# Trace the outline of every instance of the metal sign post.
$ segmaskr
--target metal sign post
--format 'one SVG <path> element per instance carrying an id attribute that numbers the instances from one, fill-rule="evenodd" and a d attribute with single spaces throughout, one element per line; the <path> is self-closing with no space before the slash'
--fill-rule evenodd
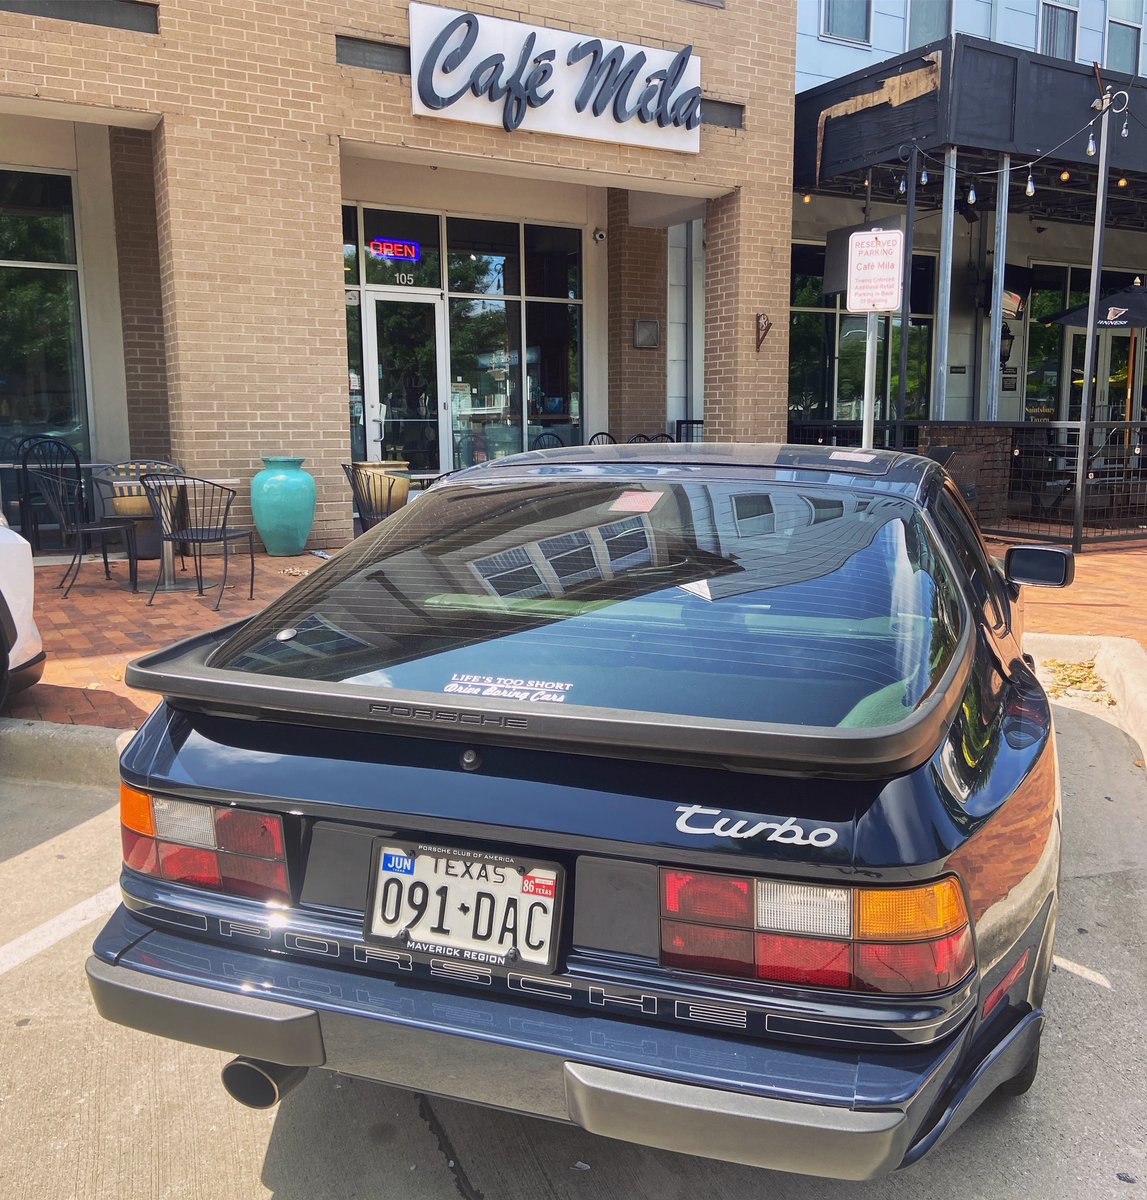
<path id="1" fill-rule="evenodd" d="M 878 341 L 877 315 L 895 312 L 900 308 L 903 289 L 904 234 L 900 229 L 857 232 L 850 235 L 846 308 L 850 313 L 867 313 L 862 448 L 871 449 L 874 444 L 877 345 Z"/>

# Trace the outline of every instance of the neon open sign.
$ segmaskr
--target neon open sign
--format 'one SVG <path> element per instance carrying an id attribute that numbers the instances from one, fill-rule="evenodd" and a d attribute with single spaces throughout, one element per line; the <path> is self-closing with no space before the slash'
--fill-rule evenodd
<path id="1" fill-rule="evenodd" d="M 418 263 L 421 259 L 421 246 L 418 242 L 383 239 L 376 239 L 370 242 L 370 250 L 373 256 L 380 259 L 408 263 Z"/>

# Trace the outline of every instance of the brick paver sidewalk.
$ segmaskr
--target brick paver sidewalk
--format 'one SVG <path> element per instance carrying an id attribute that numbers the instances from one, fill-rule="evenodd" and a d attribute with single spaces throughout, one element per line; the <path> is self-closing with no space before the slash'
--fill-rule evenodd
<path id="1" fill-rule="evenodd" d="M 95 564 L 85 565 L 84 574 L 66 602 L 55 588 L 63 567 L 44 565 L 37 567 L 36 615 L 48 655 L 43 681 L 12 699 L 4 716 L 120 728 L 137 728 L 158 701 L 152 695 L 127 688 L 122 679 L 127 661 L 178 640 L 254 614 L 321 563 L 317 557 L 271 558 L 261 555 L 256 558 L 255 601 L 247 601 L 242 558 L 236 561 L 236 587 L 229 587 L 218 614 L 211 611 L 214 595 L 200 598 L 193 592 L 160 594 L 150 610 L 145 603 L 153 579 L 151 563 L 141 563 L 141 593 L 134 596 L 123 587 L 127 569 L 122 562 L 113 565 L 116 582 L 106 582 Z M 1076 583 L 1064 591 L 1031 588 L 1026 591 L 1026 626 L 1032 632 L 1136 637 L 1147 648 L 1147 626 L 1142 611 L 1147 595 L 1147 549 L 1089 551 L 1077 558 Z"/>
<path id="2" fill-rule="evenodd" d="M 137 728 L 158 702 L 158 697 L 128 688 L 122 679 L 127 662 L 171 643 L 253 615 L 306 574 L 322 565 L 318 557 L 276 558 L 256 554 L 255 601 L 247 600 L 247 563 L 244 555 L 236 556 L 219 612 L 211 611 L 218 589 L 199 597 L 195 591 L 157 594 L 153 607 L 146 607 L 157 563 L 140 562 L 140 593 L 127 591 L 127 567 L 123 561 L 112 563 L 113 582 L 104 580 L 99 562 L 85 563 L 79 580 L 66 601 L 55 586 L 63 573 L 63 565 L 36 564 L 36 618 L 48 657 L 42 682 L 12 697 L 3 716 L 119 728 Z M 219 576 L 210 558 L 205 573 L 208 579 Z"/>

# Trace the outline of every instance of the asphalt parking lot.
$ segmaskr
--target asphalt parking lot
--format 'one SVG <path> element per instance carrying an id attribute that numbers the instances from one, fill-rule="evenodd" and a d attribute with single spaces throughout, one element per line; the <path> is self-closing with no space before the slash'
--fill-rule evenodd
<path id="1" fill-rule="evenodd" d="M 1065 804 L 1064 890 L 1041 1073 L 1033 1090 L 1020 1101 L 992 1101 L 931 1158 L 882 1182 L 843 1184 L 758 1171 L 628 1146 L 571 1129 L 314 1072 L 276 1111 L 252 1112 L 227 1099 L 217 1079 L 227 1056 L 153 1038 L 101 1022 L 90 1005 L 82 967 L 100 918 L 114 906 L 119 857 L 117 815 L 106 790 L 0 781 L 0 1063 L 0 1196 L 23 1200 L 225 1200 L 272 1197 L 282 1200 L 479 1200 L 606 1200 L 665 1200 L 850 1197 L 1081 1198 L 1147 1196 L 1147 781 L 1139 747 L 1096 708 L 1057 708 Z"/>

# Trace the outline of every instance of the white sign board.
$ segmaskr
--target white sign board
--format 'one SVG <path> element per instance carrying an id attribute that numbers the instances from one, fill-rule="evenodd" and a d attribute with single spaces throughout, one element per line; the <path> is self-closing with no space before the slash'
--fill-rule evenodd
<path id="1" fill-rule="evenodd" d="M 480 14 L 413 3 L 409 7 L 413 112 L 418 116 L 443 118 L 524 132 L 541 132 L 679 152 L 700 152 L 701 66 L 690 45 L 676 51 L 648 48 L 589 35 L 528 25 Z"/>
<path id="2" fill-rule="evenodd" d="M 901 309 L 904 235 L 900 229 L 882 231 L 872 230 L 853 233 L 849 238 L 847 294 L 846 308 L 850 313 L 895 312 Z"/>

